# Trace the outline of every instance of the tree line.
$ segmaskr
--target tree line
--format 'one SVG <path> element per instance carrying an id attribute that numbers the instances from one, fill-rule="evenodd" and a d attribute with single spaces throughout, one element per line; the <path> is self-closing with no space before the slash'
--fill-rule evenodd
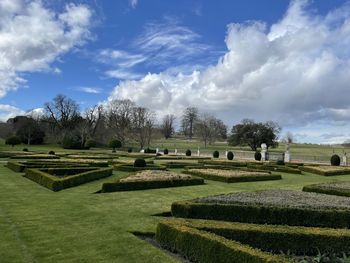
<path id="1" fill-rule="evenodd" d="M 147 108 L 136 105 L 133 101 L 126 99 L 115 99 L 103 104 L 94 106 L 82 112 L 78 103 L 65 95 L 57 95 L 53 100 L 44 104 L 44 113 L 39 116 L 30 115 L 26 116 L 19 116 L 10 119 L 5 123 L 0 123 L 1 130 L 0 137 L 16 137 L 17 141 L 27 144 L 39 144 L 45 142 L 61 144 L 65 148 L 73 148 L 77 149 L 88 148 L 101 145 L 106 145 L 112 140 L 118 140 L 123 147 L 137 142 L 140 149 L 150 147 L 152 140 L 161 138 L 170 139 L 177 133 L 191 140 L 195 138 L 201 140 L 206 146 L 218 140 L 225 141 L 234 146 L 243 146 L 248 145 L 252 150 L 256 150 L 262 143 L 266 143 L 269 148 L 277 146 L 277 140 L 281 129 L 276 122 L 257 123 L 246 119 L 233 126 L 229 134 L 228 128 L 222 120 L 208 113 L 203 113 L 194 107 L 189 107 L 184 110 L 177 125 L 177 116 L 169 114 L 158 119 L 156 113 Z M 179 128 L 176 133 L 176 127 Z"/>

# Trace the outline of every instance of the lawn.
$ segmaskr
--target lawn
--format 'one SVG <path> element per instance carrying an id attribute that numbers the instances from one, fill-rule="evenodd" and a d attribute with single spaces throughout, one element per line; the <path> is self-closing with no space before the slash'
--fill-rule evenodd
<path id="1" fill-rule="evenodd" d="M 207 185 L 124 192 L 119 192 L 104 194 L 92 194 L 101 189 L 102 183 L 112 181 L 128 175 L 124 172 L 116 172 L 110 177 L 58 192 L 53 192 L 25 178 L 19 173 L 12 172 L 0 163 L 0 254 L 1 262 L 119 262 L 124 263 L 133 262 L 178 262 L 178 261 L 149 244 L 137 238 L 129 232 L 136 231 L 154 232 L 157 224 L 161 218 L 152 216 L 153 214 L 170 211 L 171 202 L 217 194 L 221 194 L 240 191 L 249 191 L 267 189 L 288 189 L 301 190 L 304 185 L 341 180 L 350 180 L 350 175 L 337 176 L 332 178 L 309 174 L 297 175 L 283 174 L 283 180 L 229 184 L 207 180 Z"/>

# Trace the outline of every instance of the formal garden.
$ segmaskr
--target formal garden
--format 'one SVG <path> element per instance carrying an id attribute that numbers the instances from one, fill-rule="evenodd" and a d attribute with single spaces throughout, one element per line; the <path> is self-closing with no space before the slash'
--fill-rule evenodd
<path id="1" fill-rule="evenodd" d="M 160 150 L 156 153 L 131 152 L 127 150 L 93 149 L 87 151 L 55 149 L 49 152 L 43 145 L 29 151 L 8 148 L 1 150 L 0 183 L 0 223 L 2 231 L 0 238 L 0 255 L 3 262 L 208 262 L 350 262 L 350 192 L 349 167 L 335 163 L 324 164 L 276 161 L 261 161 L 261 155 L 255 159 L 238 159 L 230 154 L 218 156 L 214 149 L 212 157 L 187 154 L 185 150 L 176 154 Z"/>

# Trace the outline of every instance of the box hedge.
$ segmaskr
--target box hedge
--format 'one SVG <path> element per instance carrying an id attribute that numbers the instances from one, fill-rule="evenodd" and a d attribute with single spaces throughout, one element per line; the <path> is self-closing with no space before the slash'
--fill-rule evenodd
<path id="1" fill-rule="evenodd" d="M 350 184 L 349 184 L 346 182 L 342 182 L 342 187 L 338 187 L 335 185 L 340 183 L 338 182 L 334 183 L 328 183 L 316 184 L 304 186 L 302 190 L 306 192 L 312 192 L 326 194 L 333 195 L 350 197 Z M 344 184 L 348 186 L 349 187 L 344 187 Z"/>
<path id="2" fill-rule="evenodd" d="M 324 171 L 323 171 L 318 168 L 320 166 L 308 166 L 310 165 L 306 166 L 299 167 L 299 169 L 305 172 L 307 172 L 320 175 L 326 176 L 330 176 L 343 175 L 350 174 L 350 170 L 349 168 L 345 168 L 344 170 Z"/>
<path id="3" fill-rule="evenodd" d="M 218 235 L 186 226 L 187 225 L 174 224 L 167 222 L 162 222 L 158 224 L 156 232 L 156 240 L 161 246 L 171 251 L 179 253 L 193 262 L 210 263 L 229 263 L 233 262 L 256 263 L 261 263 L 265 262 L 274 263 L 281 263 L 294 262 L 281 256 L 274 255 L 251 247 L 232 240 L 227 239 Z"/>
<path id="4" fill-rule="evenodd" d="M 164 166 L 158 165 L 152 165 L 150 164 L 145 167 L 135 167 L 134 165 L 128 164 L 121 164 L 119 165 L 114 165 L 114 170 L 121 171 L 129 172 L 133 172 L 145 170 L 164 170 L 168 169 Z"/>
<path id="5" fill-rule="evenodd" d="M 67 167 L 85 167 L 90 166 L 87 164 L 79 163 L 69 163 L 57 162 L 59 163 L 53 162 L 49 162 L 31 161 L 33 162 L 27 161 L 23 162 L 9 161 L 6 166 L 8 168 L 15 172 L 23 172 L 28 168 L 53 168 L 58 167 L 56 168 L 62 167 L 60 168 Z"/>
<path id="6" fill-rule="evenodd" d="M 150 181 L 120 182 L 119 180 L 115 182 L 109 183 L 103 183 L 101 192 L 104 193 L 108 192 L 125 191 L 141 190 L 150 189 L 162 188 L 175 187 L 186 186 L 199 185 L 204 184 L 204 180 L 201 178 L 190 178 L 192 179 L 172 180 L 154 180 Z"/>
<path id="7" fill-rule="evenodd" d="M 72 187 L 89 182 L 95 180 L 110 176 L 113 172 L 113 168 L 60 168 L 62 169 L 54 168 L 50 168 L 46 169 L 26 169 L 25 177 L 53 191 L 58 191 L 62 190 L 66 188 Z M 52 174 L 64 175 L 70 174 L 70 176 L 65 177 L 61 178 Z"/>
<path id="8" fill-rule="evenodd" d="M 257 169 L 269 171 L 281 172 L 286 173 L 297 174 L 301 174 L 301 171 L 298 169 L 293 168 L 285 166 L 277 165 L 266 164 L 262 165 L 250 165 L 250 164 L 246 167 L 253 169 Z"/>

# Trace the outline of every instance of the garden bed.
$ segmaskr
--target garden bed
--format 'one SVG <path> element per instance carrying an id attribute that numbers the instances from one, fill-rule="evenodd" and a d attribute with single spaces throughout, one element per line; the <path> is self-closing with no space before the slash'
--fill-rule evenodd
<path id="1" fill-rule="evenodd" d="M 299 169 L 305 172 L 307 172 L 325 176 L 330 176 L 350 174 L 350 167 L 338 166 L 312 166 L 309 165 L 305 166 L 299 167 Z"/>
<path id="2" fill-rule="evenodd" d="M 332 195 L 345 196 L 350 197 L 350 182 L 330 182 L 332 183 L 327 183 L 308 185 L 303 187 L 303 191 L 308 192 L 313 192 L 327 194 Z"/>
<path id="3" fill-rule="evenodd" d="M 146 170 L 165 170 L 168 169 L 164 166 L 160 165 L 148 164 L 144 167 L 136 167 L 132 164 L 118 164 L 113 166 L 114 168 L 114 170 L 121 171 L 130 172 L 134 172 Z"/>
<path id="4" fill-rule="evenodd" d="M 172 172 L 167 171 L 153 170 L 145 170 L 137 173 L 128 177 L 121 179 L 113 183 L 104 183 L 102 187 L 102 193 L 105 192 L 124 191 L 149 189 L 158 188 L 173 187 L 184 186 L 204 184 L 204 180 L 201 178 L 196 178 L 189 175 Z"/>
<path id="5" fill-rule="evenodd" d="M 284 190 L 268 190 L 270 191 L 245 192 L 214 196 L 186 201 L 176 202 L 172 204 L 172 214 L 177 217 L 198 218 L 264 224 L 278 224 L 308 226 L 315 226 L 341 228 L 350 228 L 350 199 L 346 197 L 328 195 L 298 191 Z"/>
<path id="6" fill-rule="evenodd" d="M 226 182 L 227 183 L 241 182 L 258 181 L 273 180 L 277 180 L 282 179 L 280 175 L 271 174 L 262 172 L 256 172 L 240 170 L 232 170 L 212 169 L 189 169 L 183 172 L 185 173 L 201 177 L 206 179 Z"/>

